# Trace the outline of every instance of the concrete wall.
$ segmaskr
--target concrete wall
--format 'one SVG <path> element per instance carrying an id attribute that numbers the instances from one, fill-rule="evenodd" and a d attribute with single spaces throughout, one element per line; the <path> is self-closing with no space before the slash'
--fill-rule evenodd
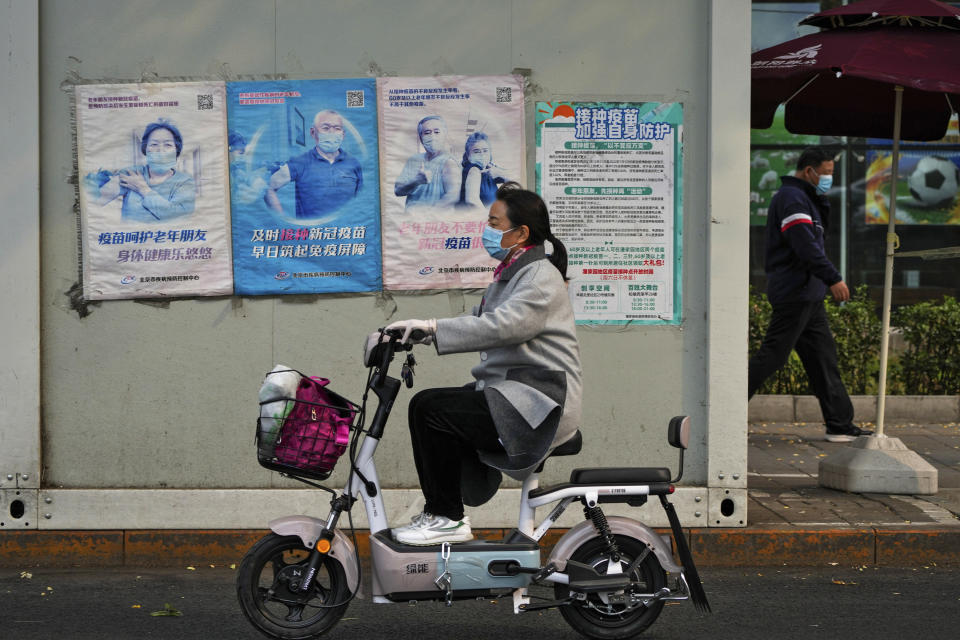
<path id="1" fill-rule="evenodd" d="M 40 482 L 40 347 L 38 327 L 40 320 L 39 138 L 39 77 L 38 10 L 34 3 L 5 0 L 0 5 L 0 31 L 6 50 L 0 64 L 0 137 L 5 142 L 0 147 L 0 198 L 3 204 L 0 214 L 3 230 L 0 234 L 0 310 L 0 392 L 0 528 L 15 524 L 21 527 L 36 527 L 36 490 Z M 11 509 L 22 517 L 11 518 Z"/>
<path id="2" fill-rule="evenodd" d="M 40 306 L 43 488 L 56 510 L 40 526 L 94 528 L 90 509 L 102 509 L 127 526 L 175 526 L 171 513 L 205 513 L 216 505 L 254 495 L 268 504 L 300 492 L 262 491 L 291 484 L 256 465 L 253 444 L 257 389 L 264 373 L 279 361 L 333 379 L 334 388 L 357 402 L 365 373 L 358 361 L 364 335 L 392 319 L 460 314 L 480 299 L 477 292 L 195 299 L 155 302 L 111 301 L 83 306 L 68 294 L 77 280 L 76 176 L 71 117 L 72 86 L 77 82 L 212 78 L 258 79 L 274 73 L 293 78 L 380 75 L 495 74 L 529 68 L 528 123 L 536 100 L 575 99 L 684 102 L 683 324 L 675 327 L 579 328 L 585 376 L 584 454 L 549 465 L 546 481 L 558 481 L 574 466 L 676 466 L 676 455 L 664 442 L 669 417 L 689 413 L 696 424 L 684 480 L 690 500 L 680 505 L 707 525 L 708 486 L 746 502 L 746 224 L 749 2 L 605 0 L 586 5 L 572 0 L 495 0 L 309 1 L 169 0 L 162 4 L 113 0 L 48 0 L 39 5 L 40 72 Z M 413 509 L 417 484 L 405 424 L 405 403 L 412 394 L 404 391 L 378 457 L 381 478 L 405 509 Z M 473 355 L 445 356 L 421 349 L 416 381 L 420 388 L 468 380 Z M 512 519 L 510 504 L 481 511 L 479 521 Z M 262 526 L 260 512 L 229 519 L 235 526 Z M 16 340 L 26 351 L 14 355 L 19 366 L 30 368 L 29 340 Z M 533 186 L 533 126 L 528 131 L 528 184 Z M 225 521 L 201 516 L 176 526 L 214 526 Z M 21 428 L 9 416 L 2 415 L 0 438 Z M 732 519 L 718 516 L 716 524 L 743 524 L 746 513 L 738 509 Z M 7 284 L 7 299 L 31 307 L 20 291 Z M 28 318 L 12 323 L 31 338 L 37 331 Z M 5 399 L 18 385 L 1 376 Z"/>

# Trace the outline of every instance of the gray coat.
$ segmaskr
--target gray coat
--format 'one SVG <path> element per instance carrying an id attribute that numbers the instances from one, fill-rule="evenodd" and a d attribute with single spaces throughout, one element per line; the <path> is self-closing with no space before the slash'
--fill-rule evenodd
<path id="1" fill-rule="evenodd" d="M 436 347 L 439 354 L 478 351 L 480 362 L 471 370 L 477 390 L 482 390 L 506 453 L 479 452 L 482 462 L 522 480 L 546 457 L 551 449 L 569 439 L 580 426 L 582 389 L 580 356 L 572 308 L 562 274 L 547 260 L 543 246 L 535 246 L 503 271 L 499 280 L 490 284 L 480 305 L 469 315 L 437 320 Z M 464 499 L 467 504 L 474 502 L 468 499 L 469 487 L 464 487 Z"/>

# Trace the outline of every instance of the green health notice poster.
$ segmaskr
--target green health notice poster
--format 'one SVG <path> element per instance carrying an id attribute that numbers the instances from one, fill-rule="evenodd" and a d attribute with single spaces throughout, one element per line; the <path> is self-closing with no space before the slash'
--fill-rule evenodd
<path id="1" fill-rule="evenodd" d="M 537 102 L 537 189 L 550 208 L 552 232 L 567 246 L 569 289 L 578 324 L 679 324 L 681 320 L 682 141 L 682 103 Z"/>

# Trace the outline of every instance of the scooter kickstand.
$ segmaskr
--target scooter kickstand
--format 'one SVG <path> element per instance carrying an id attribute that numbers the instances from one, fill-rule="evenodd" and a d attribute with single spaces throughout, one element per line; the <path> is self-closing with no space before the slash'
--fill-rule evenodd
<path id="1" fill-rule="evenodd" d="M 450 543 L 444 541 L 441 548 L 441 557 L 443 561 L 443 572 L 434 580 L 435 584 L 440 590 L 445 592 L 445 602 L 448 607 L 452 606 L 452 598 L 453 594 L 452 585 L 452 577 L 448 570 L 448 561 L 450 554 Z"/>

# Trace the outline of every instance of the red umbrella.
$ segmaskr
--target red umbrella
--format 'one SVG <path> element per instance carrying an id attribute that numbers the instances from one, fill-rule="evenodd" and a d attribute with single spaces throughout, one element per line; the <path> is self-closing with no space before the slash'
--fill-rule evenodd
<path id="1" fill-rule="evenodd" d="M 897 24 L 903 26 L 931 26 L 953 28 L 960 28 L 960 11 L 937 0 L 870 0 L 826 10 L 802 20 L 799 24 L 827 28 Z"/>
<path id="2" fill-rule="evenodd" d="M 900 138 L 915 140 L 935 140 L 944 137 L 951 114 L 960 107 L 960 31 L 942 26 L 958 20 L 947 15 L 927 16 L 923 14 L 946 10 L 955 15 L 953 8 L 928 0 L 909 2 L 905 0 L 868 0 L 810 16 L 803 23 L 836 27 L 755 52 L 752 57 L 751 127 L 769 128 L 778 105 L 785 105 L 785 128 L 794 133 L 893 139 L 892 172 L 894 186 L 898 172 Z M 894 253 L 899 244 L 895 231 L 896 197 L 890 197 L 878 396 L 877 436 L 883 436 L 889 325 Z M 918 8 L 920 20 L 909 20 Z M 935 26 L 901 26 L 927 23 Z M 852 22 L 859 26 L 842 26 Z"/>
<path id="3" fill-rule="evenodd" d="M 960 32 L 912 27 L 892 28 L 869 27 L 853 29 L 835 29 L 805 36 L 756 52 L 752 56 L 751 127 L 766 128 L 772 124 L 777 106 L 786 103 L 785 124 L 790 132 L 840 136 L 893 138 L 894 118 L 893 86 L 903 86 L 901 138 L 912 140 L 936 140 L 944 136 L 951 113 L 960 107 Z"/>

